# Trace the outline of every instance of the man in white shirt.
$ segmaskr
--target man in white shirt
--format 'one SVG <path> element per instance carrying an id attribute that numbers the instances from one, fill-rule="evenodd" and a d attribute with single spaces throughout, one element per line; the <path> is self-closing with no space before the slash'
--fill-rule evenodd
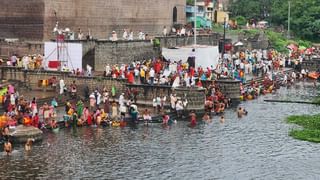
<path id="1" fill-rule="evenodd" d="M 139 40 L 144 40 L 144 33 L 141 31 L 139 31 L 139 35 L 138 36 Z"/>
<path id="2" fill-rule="evenodd" d="M 123 39 L 126 40 L 127 40 L 128 36 L 127 30 L 125 28 L 123 34 Z"/>
<path id="3" fill-rule="evenodd" d="M 237 69 L 240 68 L 240 59 L 236 59 L 235 61 L 235 65 Z"/>
<path id="4" fill-rule="evenodd" d="M 91 66 L 87 64 L 86 68 L 87 70 L 87 76 L 89 76 L 89 78 L 92 74 L 92 67 Z"/>
<path id="5" fill-rule="evenodd" d="M 105 70 L 105 76 L 109 76 L 110 74 L 110 68 L 109 64 L 107 64 Z"/>
<path id="6" fill-rule="evenodd" d="M 244 70 L 244 66 L 245 66 L 243 62 L 241 62 L 240 65 L 240 69 L 243 70 Z"/>
<path id="7" fill-rule="evenodd" d="M 163 31 L 163 36 L 165 36 L 166 38 L 167 34 L 167 30 L 166 26 L 164 26 Z"/>
<path id="8" fill-rule="evenodd" d="M 155 72 L 153 68 L 151 66 L 150 72 L 149 70 L 150 84 L 153 85 L 154 83 Z"/>
<path id="9" fill-rule="evenodd" d="M 59 82 L 60 90 L 59 94 L 62 95 L 64 93 L 64 89 L 65 85 L 63 78 L 62 80 L 61 78 Z"/>
<path id="10" fill-rule="evenodd" d="M 112 31 L 112 35 L 111 40 L 113 41 L 117 41 L 118 40 L 117 33 L 114 31 Z"/>
<path id="11" fill-rule="evenodd" d="M 181 32 L 181 36 L 185 36 L 186 32 L 186 31 L 185 27 L 182 27 Z"/>
<path id="12" fill-rule="evenodd" d="M 124 105 L 124 93 L 122 93 L 119 98 L 119 105 L 122 106 Z"/>

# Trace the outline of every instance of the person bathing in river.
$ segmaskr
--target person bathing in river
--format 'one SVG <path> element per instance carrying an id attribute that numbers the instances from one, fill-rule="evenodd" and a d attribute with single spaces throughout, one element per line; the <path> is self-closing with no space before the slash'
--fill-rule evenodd
<path id="1" fill-rule="evenodd" d="M 8 139 L 4 144 L 4 150 L 8 156 L 9 155 L 10 155 L 12 151 L 12 145 Z"/>
<path id="2" fill-rule="evenodd" d="M 196 115 L 194 111 L 193 110 L 190 114 L 190 120 L 191 118 L 190 125 L 191 126 L 193 127 L 197 125 Z"/>
<path id="3" fill-rule="evenodd" d="M 30 151 L 32 147 L 32 144 L 35 140 L 32 138 L 28 138 L 26 144 L 25 145 L 25 149 L 26 151 Z"/>
<path id="4" fill-rule="evenodd" d="M 206 112 L 203 117 L 202 120 L 207 123 L 211 123 L 212 122 L 212 118 L 211 120 L 210 116 L 208 112 Z"/>
<path id="5" fill-rule="evenodd" d="M 242 115 L 247 115 L 247 112 L 244 108 L 240 107 L 239 107 L 237 111 L 238 118 L 242 118 L 244 116 Z"/>
<path id="6" fill-rule="evenodd" d="M 162 118 L 162 122 L 163 120 L 162 125 L 164 126 L 168 126 L 169 124 L 170 116 L 168 115 L 163 115 Z"/>
<path id="7" fill-rule="evenodd" d="M 245 116 L 246 114 L 246 112 L 244 108 L 240 107 L 239 107 L 237 111 L 238 118 L 242 118 L 244 114 Z"/>
<path id="8" fill-rule="evenodd" d="M 220 122 L 222 125 L 225 121 L 225 119 L 223 115 L 220 117 Z"/>
<path id="9" fill-rule="evenodd" d="M 8 140 L 10 135 L 9 126 L 8 124 L 4 129 L 3 127 L 2 134 L 5 140 Z"/>
<path id="10" fill-rule="evenodd" d="M 152 119 L 150 113 L 148 109 L 145 109 L 144 113 L 143 114 L 144 124 L 146 125 L 150 124 L 149 123 Z"/>
<path id="11" fill-rule="evenodd" d="M 53 129 L 56 129 L 57 127 L 57 123 L 55 119 L 52 119 L 50 123 L 50 127 Z"/>

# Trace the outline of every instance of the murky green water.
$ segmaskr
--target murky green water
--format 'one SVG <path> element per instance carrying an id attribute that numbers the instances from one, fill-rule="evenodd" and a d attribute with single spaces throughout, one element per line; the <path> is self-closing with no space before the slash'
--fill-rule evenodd
<path id="1" fill-rule="evenodd" d="M 196 128 L 187 128 L 187 122 L 179 122 L 170 129 L 162 129 L 158 123 L 148 127 L 141 126 L 136 129 L 129 128 L 80 128 L 75 135 L 72 130 L 66 129 L 62 130 L 58 133 L 47 133 L 43 141 L 35 145 L 29 154 L 23 151 L 23 147 L 16 147 L 12 155 L 8 157 L 4 155 L 0 155 L 0 179 L 156 179 L 263 179 L 320 179 L 320 161 L 319 144 L 296 140 L 288 136 L 288 132 L 293 126 L 285 123 L 285 117 L 292 114 L 306 114 L 319 112 L 319 107 L 311 105 L 293 104 L 267 103 L 263 101 L 264 98 L 303 99 L 316 93 L 308 87 L 304 91 L 302 85 L 298 85 L 288 91 L 284 89 L 279 90 L 276 94 L 265 96 L 257 100 L 241 103 L 249 112 L 248 116 L 238 120 L 233 109 L 228 110 L 225 116 L 227 121 L 221 125 L 215 116 L 213 123 L 200 125 Z"/>

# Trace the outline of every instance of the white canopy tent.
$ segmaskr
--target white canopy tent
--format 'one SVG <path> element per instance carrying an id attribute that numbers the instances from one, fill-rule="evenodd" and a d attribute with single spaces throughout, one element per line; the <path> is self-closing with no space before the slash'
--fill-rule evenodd
<path id="1" fill-rule="evenodd" d="M 215 68 L 218 64 L 219 60 L 219 51 L 218 46 L 199 46 L 195 47 L 182 47 L 174 49 L 162 48 L 162 55 L 168 60 L 174 61 L 178 61 L 182 60 L 182 62 L 186 62 L 188 58 L 191 54 L 192 53 L 192 49 L 195 49 L 195 61 L 196 69 L 199 65 L 200 66 L 204 68 L 212 66 Z"/>
<path id="2" fill-rule="evenodd" d="M 45 67 L 49 69 L 47 64 L 51 61 L 58 61 L 62 62 L 61 66 L 66 65 L 70 70 L 79 68 L 81 71 L 82 67 L 82 44 L 80 43 L 72 43 L 66 42 L 62 44 L 58 44 L 55 42 L 45 42 L 44 50 L 45 60 Z M 58 60 L 58 53 L 59 53 L 59 58 Z M 58 51 L 58 47 L 59 48 L 59 52 Z"/>

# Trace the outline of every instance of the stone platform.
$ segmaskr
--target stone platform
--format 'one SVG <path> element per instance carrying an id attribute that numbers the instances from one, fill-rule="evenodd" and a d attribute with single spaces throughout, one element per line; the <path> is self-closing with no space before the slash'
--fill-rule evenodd
<path id="1" fill-rule="evenodd" d="M 10 134 L 13 142 L 18 143 L 24 143 L 26 142 L 28 138 L 32 138 L 36 141 L 38 141 L 42 140 L 43 136 L 43 132 L 37 128 L 36 128 L 32 126 L 26 126 L 20 125 L 16 127 Z"/>

